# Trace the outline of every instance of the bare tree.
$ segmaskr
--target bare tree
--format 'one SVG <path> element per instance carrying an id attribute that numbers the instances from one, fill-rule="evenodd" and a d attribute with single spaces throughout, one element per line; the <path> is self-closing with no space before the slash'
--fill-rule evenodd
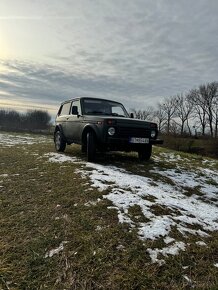
<path id="1" fill-rule="evenodd" d="M 152 106 L 148 106 L 146 109 L 142 110 L 138 110 L 134 109 L 132 110 L 134 114 L 137 119 L 152 121 L 154 117 L 154 108 Z"/>
<path id="2" fill-rule="evenodd" d="M 0 110 L 0 129 L 13 130 L 38 130 L 47 129 L 50 125 L 51 116 L 47 112 L 43 111 L 29 111 L 26 113 L 22 114 L 16 111 L 12 110 L 7 111 L 5 110 Z"/>
<path id="3" fill-rule="evenodd" d="M 166 123 L 166 114 L 164 110 L 163 109 L 162 104 L 159 103 L 158 105 L 158 109 L 154 112 L 154 120 L 157 122 L 158 126 L 158 130 L 161 131 L 163 130 L 164 126 Z"/>
<path id="4" fill-rule="evenodd" d="M 204 98 L 203 98 L 199 89 L 194 89 L 190 91 L 189 95 L 189 99 L 193 106 L 194 113 L 195 111 L 194 117 L 198 119 L 200 123 L 201 127 L 202 134 L 204 137 L 207 123 L 206 107 L 206 104 Z"/>
<path id="5" fill-rule="evenodd" d="M 214 100 L 213 105 L 213 109 L 212 107 L 214 118 L 214 137 L 217 138 L 218 136 L 218 93 L 217 91 L 216 98 Z"/>
<path id="6" fill-rule="evenodd" d="M 50 123 L 51 117 L 48 113 L 49 112 L 37 110 L 31 110 L 26 113 L 26 117 L 28 121 L 29 127 L 29 129 L 47 129 Z"/>
<path id="7" fill-rule="evenodd" d="M 193 110 L 193 103 L 189 101 L 189 97 L 188 93 L 185 97 L 183 94 L 179 94 L 181 95 L 177 95 L 175 101 L 176 111 L 176 115 L 179 119 L 180 120 L 180 124 L 179 124 L 181 128 L 180 132 L 181 136 L 184 132 L 185 124 L 186 122 L 189 132 L 190 136 L 191 134 L 191 130 L 189 124 L 189 119 L 191 114 Z"/>
<path id="8" fill-rule="evenodd" d="M 215 82 L 211 83 L 209 83 L 205 85 L 201 85 L 199 88 L 199 90 L 205 102 L 206 106 L 206 112 L 208 119 L 210 129 L 210 133 L 213 138 L 213 118 L 214 120 L 213 112 L 213 108 L 214 102 L 217 92 L 217 86 Z"/>
<path id="9" fill-rule="evenodd" d="M 218 95 L 218 83 L 216 82 L 211 82 L 213 83 L 209 83 L 202 85 L 200 85 L 198 89 L 192 90 L 190 94 L 194 107 L 201 124 L 202 128 L 202 135 L 205 135 L 205 130 L 208 123 L 209 126 L 211 138 L 212 137 L 214 136 L 214 124 L 215 126 L 215 135 L 217 135 L 216 126 L 216 118 L 217 114 L 216 110 L 216 106 Z"/>
<path id="10" fill-rule="evenodd" d="M 166 119 L 166 133 L 168 134 L 170 133 L 170 129 L 171 123 L 173 119 L 176 115 L 176 103 L 177 101 L 175 95 L 174 97 L 166 98 L 164 102 L 165 103 L 160 104 L 160 106 Z"/>

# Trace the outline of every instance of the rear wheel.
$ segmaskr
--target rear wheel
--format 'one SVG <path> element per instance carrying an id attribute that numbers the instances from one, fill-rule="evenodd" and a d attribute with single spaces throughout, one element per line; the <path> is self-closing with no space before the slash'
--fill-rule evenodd
<path id="1" fill-rule="evenodd" d="M 64 151 L 66 147 L 66 143 L 61 132 L 60 131 L 56 131 L 55 134 L 54 143 L 55 141 L 55 147 L 58 152 L 64 152 Z"/>
<path id="2" fill-rule="evenodd" d="M 83 143 L 81 146 L 81 151 L 82 153 L 86 153 L 87 152 L 87 148 L 86 144 Z"/>
<path id="3" fill-rule="evenodd" d="M 90 131 L 90 132 L 87 133 L 87 144 L 86 148 L 87 152 L 87 159 L 89 162 L 93 162 L 95 160 L 96 152 L 96 142 L 94 133 Z"/>
<path id="4" fill-rule="evenodd" d="M 152 151 L 152 145 L 148 144 L 150 145 L 148 145 L 145 147 L 144 147 L 138 151 L 138 157 L 140 161 L 148 161 L 150 159 Z"/>

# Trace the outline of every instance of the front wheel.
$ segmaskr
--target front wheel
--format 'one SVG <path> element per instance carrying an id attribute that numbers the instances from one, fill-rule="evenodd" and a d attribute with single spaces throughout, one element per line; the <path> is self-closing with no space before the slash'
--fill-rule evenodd
<path id="1" fill-rule="evenodd" d="M 54 140 L 55 144 L 55 147 L 58 152 L 64 152 L 64 151 L 66 147 L 66 143 L 61 132 L 60 131 L 56 131 L 55 134 Z"/>
<path id="2" fill-rule="evenodd" d="M 88 162 L 93 162 L 95 160 L 96 152 L 96 143 L 95 136 L 93 132 L 88 132 L 87 135 L 87 144 L 86 148 L 87 152 L 87 158 Z"/>
<path id="3" fill-rule="evenodd" d="M 145 147 L 144 147 L 138 151 L 138 157 L 140 161 L 148 161 L 150 159 L 152 151 L 152 145 L 148 144 L 150 145 L 148 145 Z"/>

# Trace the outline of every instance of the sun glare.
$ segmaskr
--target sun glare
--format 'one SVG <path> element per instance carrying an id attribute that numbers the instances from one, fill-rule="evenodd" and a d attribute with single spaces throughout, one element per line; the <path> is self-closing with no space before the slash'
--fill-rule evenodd
<path id="1" fill-rule="evenodd" d="M 8 50 L 7 45 L 6 41 L 5 41 L 1 31 L 0 32 L 0 45 L 1 43 L 0 50 L 0 60 L 4 60 L 8 58 L 9 54 L 9 48 Z"/>
<path id="2" fill-rule="evenodd" d="M 0 60 L 4 60 L 7 59 L 9 54 L 7 48 L 6 50 L 6 45 L 5 47 L 3 42 L 3 46 L 1 42 L 0 56 Z"/>

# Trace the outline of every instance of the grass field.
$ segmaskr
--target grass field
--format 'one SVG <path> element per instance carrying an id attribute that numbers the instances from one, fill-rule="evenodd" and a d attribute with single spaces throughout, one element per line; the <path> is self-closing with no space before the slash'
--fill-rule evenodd
<path id="1" fill-rule="evenodd" d="M 55 153 L 51 137 L 0 133 L 0 289 L 61 289 L 192 289 L 218 289 L 218 161 L 216 160 L 155 147 L 151 160 L 140 164 L 135 154 L 116 153 L 98 157 L 97 163 L 87 163 L 78 145 L 68 146 L 64 154 Z"/>

